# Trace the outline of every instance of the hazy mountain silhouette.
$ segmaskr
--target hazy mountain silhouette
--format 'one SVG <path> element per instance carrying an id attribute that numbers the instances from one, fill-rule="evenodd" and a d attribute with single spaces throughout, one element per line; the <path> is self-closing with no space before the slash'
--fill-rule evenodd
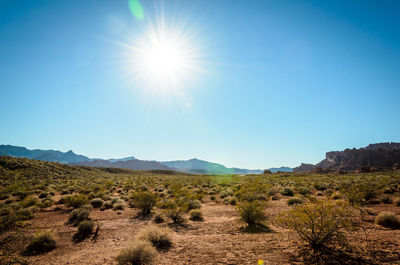
<path id="1" fill-rule="evenodd" d="M 66 163 L 78 162 L 90 160 L 91 159 L 87 157 L 82 155 L 75 154 L 72 150 L 67 152 L 63 152 L 52 150 L 42 150 L 38 149 L 34 150 L 30 150 L 24 147 L 21 147 L 9 145 L 0 145 L 0 155 L 7 156 L 26 158 L 45 161 L 53 162 Z"/>
<path id="2" fill-rule="evenodd" d="M 193 158 L 195 159 L 186 160 L 168 161 L 160 162 L 163 164 L 174 170 L 184 172 L 198 174 L 260 174 L 264 171 L 260 170 L 253 170 L 237 168 L 228 168 L 220 164 L 210 162 Z"/>

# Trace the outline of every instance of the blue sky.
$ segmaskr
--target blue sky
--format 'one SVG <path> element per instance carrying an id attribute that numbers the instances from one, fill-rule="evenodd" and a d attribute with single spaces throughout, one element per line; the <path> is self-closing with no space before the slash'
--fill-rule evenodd
<path id="1" fill-rule="evenodd" d="M 128 1 L 94 0 L 83 1 L 63 0 L 38 0 L 34 1 L 2 0 L 0 4 L 0 143 L 44 149 L 69 150 L 92 157 L 108 158 L 135 155 L 138 159 L 163 160 L 189 159 L 194 157 L 230 166 L 262 169 L 280 165 L 296 166 L 302 162 L 316 163 L 323 159 L 327 151 L 366 146 L 370 143 L 400 140 L 400 1 L 213 1 L 141 1 L 145 14 L 145 20 L 136 20 L 129 9 Z M 126 67 L 127 47 L 133 39 L 140 39 L 158 19 L 161 12 L 167 24 L 185 29 L 196 48 L 204 71 L 193 73 L 193 78 L 177 89 L 155 90 L 136 80 L 137 73 Z"/>

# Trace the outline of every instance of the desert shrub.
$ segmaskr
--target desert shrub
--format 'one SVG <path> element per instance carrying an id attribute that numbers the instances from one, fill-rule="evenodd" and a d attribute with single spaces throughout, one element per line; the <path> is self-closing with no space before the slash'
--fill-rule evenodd
<path id="1" fill-rule="evenodd" d="M 236 198 L 232 198 L 229 200 L 229 204 L 232 205 L 236 205 L 237 201 Z"/>
<path id="2" fill-rule="evenodd" d="M 45 198 L 37 205 L 41 208 L 47 208 L 53 205 L 54 203 L 55 202 L 51 199 L 46 197 L 47 198 Z"/>
<path id="3" fill-rule="evenodd" d="M 79 194 L 73 194 L 75 195 L 70 195 L 65 197 L 64 200 L 65 204 L 70 207 L 77 208 L 78 208 L 84 205 L 87 201 L 87 197 L 83 195 Z"/>
<path id="4" fill-rule="evenodd" d="M 162 215 L 160 214 L 155 214 L 154 218 L 153 216 L 153 221 L 156 223 L 163 223 L 164 221 L 164 219 Z"/>
<path id="5" fill-rule="evenodd" d="M 92 234 L 94 226 L 94 222 L 91 220 L 84 220 L 80 222 L 78 226 L 78 235 L 82 238 L 87 236 L 91 234 Z"/>
<path id="6" fill-rule="evenodd" d="M 43 232 L 36 234 L 32 239 L 25 251 L 25 255 L 26 254 L 32 255 L 41 253 L 48 252 L 56 248 L 56 242 L 53 237 L 53 235 L 49 232 Z"/>
<path id="7" fill-rule="evenodd" d="M 189 213 L 190 218 L 189 219 L 193 221 L 201 221 L 203 220 L 203 216 L 202 211 L 198 209 L 193 209 L 195 210 L 191 210 Z"/>
<path id="8" fill-rule="evenodd" d="M 195 209 L 200 209 L 201 207 L 201 205 L 199 201 L 197 200 L 188 200 L 188 201 L 185 206 L 186 206 L 186 211 L 189 211 Z"/>
<path id="9" fill-rule="evenodd" d="M 121 201 L 118 201 L 114 204 L 113 209 L 116 210 L 123 210 L 125 207 L 125 201 L 124 203 L 121 199 Z"/>
<path id="10" fill-rule="evenodd" d="M 270 196 L 273 196 L 277 194 L 279 191 L 277 188 L 273 188 L 271 189 L 266 193 Z"/>
<path id="11" fill-rule="evenodd" d="M 334 243 L 346 243 L 346 232 L 354 228 L 355 227 L 354 216 L 352 211 L 347 203 L 331 201 L 315 201 L 317 202 L 297 206 L 293 209 L 277 216 L 275 220 L 277 224 L 285 228 L 294 230 L 301 240 L 310 247 L 315 250 L 320 250 L 333 244 Z"/>
<path id="12" fill-rule="evenodd" d="M 213 195 L 209 197 L 211 198 L 210 199 L 213 201 L 217 200 L 215 199 L 217 198 Z"/>
<path id="13" fill-rule="evenodd" d="M 332 194 L 332 199 L 337 200 L 339 200 L 343 198 L 342 194 L 338 192 L 336 192 Z"/>
<path id="14" fill-rule="evenodd" d="M 375 198 L 379 189 L 379 186 L 377 186 L 372 183 L 367 183 L 360 182 L 356 183 L 352 183 L 342 186 L 340 190 L 347 198 L 351 205 L 362 206 L 364 206 L 368 204 L 371 199 Z"/>
<path id="15" fill-rule="evenodd" d="M 102 205 L 101 210 L 109 209 L 113 208 L 113 206 L 111 202 L 112 201 L 106 201 L 103 203 L 103 207 Z"/>
<path id="16" fill-rule="evenodd" d="M 393 204 L 396 206 L 400 206 L 400 197 L 395 198 L 393 200 Z"/>
<path id="17" fill-rule="evenodd" d="M 119 265 L 146 265 L 154 263 L 155 258 L 157 254 L 156 250 L 149 242 L 145 241 L 135 241 L 132 245 L 125 249 L 124 249 L 117 255 L 116 260 Z"/>
<path id="18" fill-rule="evenodd" d="M 327 189 L 328 187 L 326 183 L 322 183 L 318 182 L 313 184 L 314 188 L 320 191 L 323 191 Z"/>
<path id="19" fill-rule="evenodd" d="M 185 222 L 184 218 L 183 217 L 184 211 L 182 208 L 175 205 L 176 206 L 166 209 L 166 213 L 167 217 L 171 219 L 174 222 L 172 223 L 179 224 Z"/>
<path id="20" fill-rule="evenodd" d="M 38 204 L 39 200 L 35 197 L 26 197 L 25 199 L 20 202 L 19 201 L 19 206 L 23 208 L 25 208 L 33 206 L 37 204 Z"/>
<path id="21" fill-rule="evenodd" d="M 132 200 L 133 204 L 134 207 L 140 209 L 142 215 L 149 215 L 156 204 L 157 200 L 157 196 L 154 194 L 148 191 L 139 191 L 134 193 L 130 196 Z"/>
<path id="22" fill-rule="evenodd" d="M 34 218 L 34 213 L 32 208 L 27 208 L 25 209 L 19 209 L 15 212 L 16 220 L 18 221 L 22 221 L 29 220 L 33 218 Z"/>
<path id="23" fill-rule="evenodd" d="M 307 187 L 301 186 L 297 188 L 296 187 L 297 192 L 302 195 L 305 196 L 306 196 L 306 195 L 311 193 L 310 189 Z"/>
<path id="24" fill-rule="evenodd" d="M 380 213 L 376 216 L 375 221 L 376 224 L 386 227 L 396 229 L 396 228 L 400 228 L 400 219 L 392 212 L 386 211 L 384 211 Z"/>
<path id="25" fill-rule="evenodd" d="M 293 189 L 288 188 L 290 187 L 286 187 L 282 189 L 280 193 L 285 196 L 293 196 L 294 194 L 292 190 Z"/>
<path id="26" fill-rule="evenodd" d="M 160 249 L 167 249 L 171 247 L 172 245 L 172 239 L 170 233 L 170 231 L 166 228 L 159 227 L 155 225 L 149 225 L 139 232 L 137 239 L 150 242 L 155 248 Z"/>
<path id="27" fill-rule="evenodd" d="M 244 201 L 237 204 L 237 209 L 241 218 L 242 221 L 246 222 L 249 226 L 252 225 L 259 223 L 265 220 L 266 218 L 265 214 L 264 212 L 267 206 L 266 202 L 264 201 L 254 200 L 252 201 Z"/>
<path id="28" fill-rule="evenodd" d="M 287 202 L 287 203 L 289 206 L 301 204 L 304 202 L 303 198 L 297 197 L 291 197 L 293 198 L 289 198 Z"/>
<path id="29" fill-rule="evenodd" d="M 119 201 L 119 198 L 113 198 L 112 197 L 111 202 L 113 205 Z"/>
<path id="30" fill-rule="evenodd" d="M 390 204 L 391 202 L 391 198 L 387 195 L 383 196 L 382 196 L 380 200 L 382 203 L 386 204 Z"/>
<path id="31" fill-rule="evenodd" d="M 75 226 L 79 224 L 80 222 L 88 219 L 90 214 L 91 208 L 88 206 L 82 206 L 81 208 L 75 209 L 71 212 L 69 217 L 68 222 L 74 224 Z"/>
<path id="32" fill-rule="evenodd" d="M 94 209 L 95 208 L 101 208 L 99 207 L 103 206 L 104 201 L 100 198 L 95 198 L 90 201 L 92 202 L 90 202 Z"/>
<path id="33" fill-rule="evenodd" d="M 45 198 L 47 198 L 49 194 L 48 192 L 41 192 L 38 196 L 40 199 Z"/>

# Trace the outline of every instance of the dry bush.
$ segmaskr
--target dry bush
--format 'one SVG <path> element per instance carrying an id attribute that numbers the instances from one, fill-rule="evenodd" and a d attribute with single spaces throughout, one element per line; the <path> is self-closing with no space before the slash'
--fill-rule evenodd
<path id="1" fill-rule="evenodd" d="M 242 220 L 242 221 L 246 222 L 249 226 L 254 225 L 260 223 L 265 220 L 266 220 L 266 217 L 264 212 L 268 204 L 264 201 L 254 200 L 252 201 L 247 201 L 241 202 L 237 204 L 237 209 Z"/>
<path id="2" fill-rule="evenodd" d="M 386 227 L 394 229 L 400 228 L 400 219 L 392 212 L 387 211 L 383 211 L 376 216 L 375 221 L 376 224 Z"/>
<path id="3" fill-rule="evenodd" d="M 400 197 L 395 198 L 393 200 L 393 204 L 396 206 L 400 206 Z"/>
<path id="4" fill-rule="evenodd" d="M 68 222 L 74 224 L 75 226 L 79 224 L 80 222 L 88 219 L 90 214 L 91 208 L 91 207 L 87 205 L 88 206 L 83 206 L 77 209 L 75 209 L 71 212 L 69 217 Z"/>
<path id="5" fill-rule="evenodd" d="M 202 211 L 198 209 L 193 209 L 195 210 L 191 210 L 189 213 L 190 218 L 189 219 L 193 221 L 202 221 L 204 219 L 203 216 Z"/>
<path id="6" fill-rule="evenodd" d="M 90 201 L 90 202 L 94 209 L 95 208 L 99 208 L 103 206 L 104 201 L 100 198 L 95 198 Z"/>
<path id="7" fill-rule="evenodd" d="M 144 265 L 153 264 L 155 260 L 157 253 L 156 249 L 147 241 L 136 241 L 129 247 L 124 249 L 117 255 L 116 260 L 119 265 Z"/>
<path id="8" fill-rule="evenodd" d="M 91 220 L 85 220 L 81 222 L 80 222 L 78 226 L 78 234 L 80 238 L 84 238 L 92 234 L 94 226 L 94 222 Z"/>
<path id="9" fill-rule="evenodd" d="M 304 199 L 300 197 L 291 197 L 293 198 L 289 198 L 287 202 L 288 205 L 291 206 L 301 204 L 304 202 Z"/>
<path id="10" fill-rule="evenodd" d="M 285 228 L 295 231 L 296 233 L 303 242 L 314 250 L 320 250 L 336 243 L 340 243 L 345 246 L 346 240 L 346 232 L 347 232 L 355 228 L 355 218 L 351 207 L 347 204 L 342 202 L 328 201 L 318 201 L 316 202 L 298 206 L 291 210 L 278 215 L 275 220 L 277 224 Z"/>
<path id="11" fill-rule="evenodd" d="M 171 247 L 172 245 L 172 239 L 170 234 L 170 230 L 166 228 L 159 227 L 155 225 L 149 225 L 139 232 L 137 239 L 139 240 L 146 241 L 150 242 L 153 246 L 160 250 L 161 249 L 167 249 Z"/>
<path id="12" fill-rule="evenodd" d="M 157 201 L 157 196 L 154 194 L 148 191 L 139 191 L 134 193 L 130 196 L 132 200 L 132 206 L 141 210 L 141 215 L 145 216 L 150 214 Z"/>
<path id="13" fill-rule="evenodd" d="M 36 234 L 32 239 L 30 243 L 27 247 L 24 253 L 28 255 L 32 255 L 41 253 L 48 252 L 56 248 L 56 242 L 53 237 L 53 235 L 49 232 L 42 232 L 37 234 Z"/>
<path id="14" fill-rule="evenodd" d="M 79 194 L 75 194 L 73 195 L 65 196 L 64 201 L 66 205 L 74 208 L 78 208 L 84 205 L 88 200 L 86 196 Z"/>

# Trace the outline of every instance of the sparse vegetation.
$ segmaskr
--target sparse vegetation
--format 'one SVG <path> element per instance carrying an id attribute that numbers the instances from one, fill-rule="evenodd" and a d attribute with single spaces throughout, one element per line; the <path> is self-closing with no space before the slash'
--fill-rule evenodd
<path id="1" fill-rule="evenodd" d="M 139 234 L 137 238 L 138 240 L 147 241 L 151 243 L 154 247 L 160 250 L 161 249 L 167 249 L 171 247 L 172 245 L 172 240 L 169 229 L 159 227 L 154 225 L 150 225 L 145 228 L 139 232 Z"/>
<path id="2" fill-rule="evenodd" d="M 343 244 L 347 242 L 346 237 L 346 232 L 348 232 L 355 228 L 354 214 L 348 205 L 342 202 L 326 201 L 317 201 L 317 202 L 304 205 L 300 205 L 289 211 L 281 214 L 276 218 L 276 223 L 281 226 L 293 230 L 303 242 L 314 250 L 320 250 L 328 247 L 335 243 Z"/>
<path id="3" fill-rule="evenodd" d="M 30 255 L 38 254 L 51 251 L 52 250 L 56 248 L 56 242 L 53 237 L 52 233 L 47 231 L 48 232 L 41 232 L 35 235 L 34 236 L 31 241 L 27 247 L 25 251 L 25 254 Z"/>
<path id="4" fill-rule="evenodd" d="M 118 255 L 116 259 L 119 265 L 145 265 L 152 264 L 155 260 L 157 254 L 156 250 L 149 242 L 145 241 L 137 241 L 127 248 L 123 249 Z"/>
<path id="5" fill-rule="evenodd" d="M 375 219 L 375 223 L 382 226 L 394 229 L 400 228 L 400 219 L 392 212 L 385 211 L 378 214 Z"/>

